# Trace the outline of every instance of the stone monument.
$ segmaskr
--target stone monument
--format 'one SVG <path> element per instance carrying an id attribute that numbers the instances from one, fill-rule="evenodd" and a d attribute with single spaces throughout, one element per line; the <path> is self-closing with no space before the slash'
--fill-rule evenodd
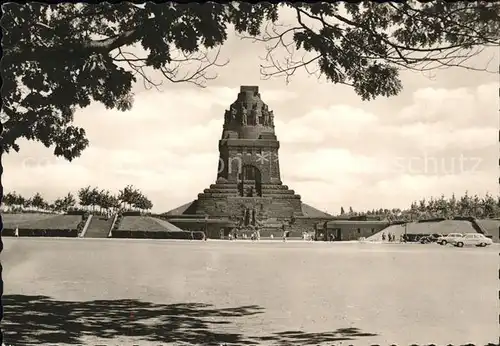
<path id="1" fill-rule="evenodd" d="M 274 220 L 276 225 L 289 220 L 304 217 L 304 205 L 301 201 L 301 197 L 282 183 L 281 179 L 278 153 L 280 145 L 274 130 L 274 113 L 261 99 L 258 86 L 242 86 L 236 100 L 225 113 L 222 135 L 218 145 L 219 153 L 219 164 L 216 182 L 199 194 L 197 200 L 189 204 L 170 211 L 166 214 L 176 226 L 186 228 L 189 223 L 187 219 L 193 221 L 198 216 L 208 215 L 213 220 L 233 222 L 232 225 L 254 226 L 261 225 L 264 229 L 267 221 Z M 331 216 L 307 206 L 308 210 L 315 210 L 318 217 L 330 218 Z M 187 222 L 181 222 L 183 218 Z"/>
<path id="2" fill-rule="evenodd" d="M 239 110 L 233 118 L 227 117 L 221 139 L 219 143 L 219 170 L 217 176 L 217 182 L 198 196 L 198 202 L 197 213 L 202 214 L 206 213 L 212 216 L 224 217 L 234 215 L 242 215 L 243 210 L 254 211 L 255 219 L 297 216 L 302 216 L 300 196 L 296 194 L 281 182 L 279 162 L 278 157 L 279 143 L 275 135 L 273 123 L 271 119 L 272 114 L 260 98 L 257 86 L 242 86 L 237 99 L 229 108 Z M 262 109 L 267 121 L 258 121 Z"/>

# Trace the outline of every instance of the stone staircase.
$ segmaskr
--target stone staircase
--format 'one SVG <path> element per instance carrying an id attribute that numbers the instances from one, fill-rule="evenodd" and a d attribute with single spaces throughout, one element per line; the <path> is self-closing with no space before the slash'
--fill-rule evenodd
<path id="1" fill-rule="evenodd" d="M 107 238 L 114 219 L 113 217 L 108 217 L 96 215 L 93 215 L 92 219 L 84 235 L 84 238 Z"/>
<path id="2" fill-rule="evenodd" d="M 401 235 L 405 234 L 405 232 L 409 235 L 418 235 L 439 234 L 460 233 L 464 234 L 469 233 L 480 233 L 473 223 L 467 220 L 442 220 L 444 221 L 428 222 L 411 222 L 407 224 L 406 229 L 404 224 L 399 224 L 391 225 L 386 228 L 367 238 L 368 241 L 381 241 L 383 232 L 386 236 L 389 233 L 395 235 L 397 241 L 399 241 Z"/>
<path id="3" fill-rule="evenodd" d="M 496 243 L 500 242 L 500 220 L 492 219 L 473 219 L 471 222 L 476 231 L 485 235 L 489 237 Z"/>

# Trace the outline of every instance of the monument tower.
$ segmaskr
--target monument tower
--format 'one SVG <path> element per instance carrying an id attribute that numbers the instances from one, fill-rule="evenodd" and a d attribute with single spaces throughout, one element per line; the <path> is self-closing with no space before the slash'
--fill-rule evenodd
<path id="1" fill-rule="evenodd" d="M 278 157 L 279 143 L 274 132 L 274 113 L 261 99 L 258 88 L 254 86 L 242 86 L 236 100 L 225 113 L 222 137 L 219 143 L 219 164 L 216 184 L 212 185 L 202 193 L 198 195 L 198 213 L 224 217 L 237 217 L 245 214 L 245 210 L 255 211 L 257 219 L 292 217 L 302 215 L 300 197 L 281 182 Z"/>
<path id="2" fill-rule="evenodd" d="M 274 116 L 273 112 L 262 100 L 257 86 L 242 86 L 236 100 L 225 112 L 221 139 L 219 141 L 219 161 L 216 182 L 199 194 L 197 200 L 166 213 L 168 217 L 173 218 L 171 222 L 182 228 L 192 228 L 189 224 L 195 222 L 196 216 L 205 220 L 225 220 L 245 225 L 288 221 L 303 217 L 312 211 L 316 212 L 314 217 L 327 218 L 332 217 L 302 203 L 301 197 L 281 182 L 278 152 L 280 145 L 275 133 Z M 309 211 L 304 214 L 304 206 Z M 311 220 L 311 215 L 306 216 Z"/>

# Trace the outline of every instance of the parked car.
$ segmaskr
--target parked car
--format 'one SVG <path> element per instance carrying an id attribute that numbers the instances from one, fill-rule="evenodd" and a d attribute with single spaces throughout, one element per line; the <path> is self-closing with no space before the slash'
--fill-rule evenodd
<path id="1" fill-rule="evenodd" d="M 463 234 L 459 233 L 449 233 L 449 234 L 438 238 L 436 242 L 441 245 L 445 245 L 452 242 L 455 239 L 463 237 Z"/>
<path id="2" fill-rule="evenodd" d="M 472 246 L 485 247 L 492 244 L 492 240 L 479 233 L 469 233 L 462 236 L 464 237 L 456 238 L 450 242 L 453 245 L 459 247 L 468 246 Z"/>
<path id="3" fill-rule="evenodd" d="M 436 241 L 441 237 L 443 237 L 443 235 L 439 234 L 436 233 L 436 234 L 427 235 L 421 238 L 420 239 L 420 243 L 423 244 L 438 242 Z"/>

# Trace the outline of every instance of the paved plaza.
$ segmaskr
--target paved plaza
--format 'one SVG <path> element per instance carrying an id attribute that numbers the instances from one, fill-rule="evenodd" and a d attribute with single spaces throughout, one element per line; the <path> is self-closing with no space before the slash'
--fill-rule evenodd
<path id="1" fill-rule="evenodd" d="M 484 344 L 498 340 L 498 244 L 488 248 L 459 248 L 414 244 L 328 243 L 319 242 L 181 241 L 101 239 L 62 239 L 4 238 L 5 249 L 1 256 L 3 266 L 5 319 L 3 327 L 7 344 L 17 345 L 72 345 L 79 344 L 134 345 L 200 344 L 207 345 L 289 345 L 452 344 Z"/>

